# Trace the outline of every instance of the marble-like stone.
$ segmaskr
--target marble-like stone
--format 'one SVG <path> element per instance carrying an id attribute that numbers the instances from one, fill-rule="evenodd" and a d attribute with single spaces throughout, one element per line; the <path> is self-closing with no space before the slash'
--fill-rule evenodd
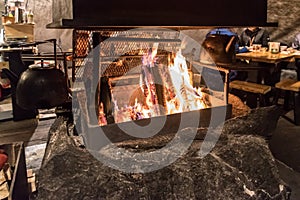
<path id="1" fill-rule="evenodd" d="M 276 128 L 277 122 L 279 118 L 283 113 L 283 111 L 280 107 L 273 105 L 274 106 L 255 108 L 257 109 L 252 109 L 248 115 L 246 115 L 230 119 L 226 121 L 223 127 L 223 133 L 226 134 L 241 134 L 250 135 L 248 134 L 264 136 L 266 137 L 271 136 L 272 132 Z"/>
<path id="2" fill-rule="evenodd" d="M 209 199 L 217 200 L 230 199 L 289 199 L 290 189 L 279 177 L 274 159 L 265 140 L 259 136 L 251 135 L 258 127 L 250 125 L 244 135 L 228 133 L 229 128 L 225 129 L 211 152 L 204 157 L 199 156 L 199 149 L 203 143 L 206 128 L 198 129 L 198 133 L 187 152 L 173 163 L 161 169 L 146 173 L 125 173 L 109 167 L 100 162 L 89 153 L 87 149 L 78 146 L 67 133 L 67 125 L 65 120 L 61 117 L 55 121 L 50 131 L 50 135 L 42 166 L 38 178 L 38 192 L 33 199 L 123 199 Z M 144 139 L 140 139 L 116 143 L 116 145 L 132 152 L 146 152 L 151 153 L 165 145 L 172 139 L 173 134 Z M 115 156 L 119 153 L 109 145 L 100 150 L 101 155 L 106 157 L 125 166 L 132 166 L 135 158 L 130 154 L 125 154 L 121 157 Z M 276 114 L 276 108 L 260 108 L 251 112 L 247 118 L 243 117 L 234 118 L 230 123 L 234 127 L 234 123 L 245 126 L 241 121 L 246 121 L 256 117 L 260 119 L 267 116 L 265 112 Z M 167 150 L 161 155 L 153 154 L 151 158 L 152 164 L 171 157 L 187 145 L 191 138 L 187 137 L 182 144 L 178 144 L 175 148 Z M 188 128 L 181 131 L 176 137 L 192 135 L 193 128 Z M 272 127 L 262 130 L 271 130 Z M 269 121 L 277 119 L 272 117 Z M 143 161 L 146 166 L 147 161 Z"/>

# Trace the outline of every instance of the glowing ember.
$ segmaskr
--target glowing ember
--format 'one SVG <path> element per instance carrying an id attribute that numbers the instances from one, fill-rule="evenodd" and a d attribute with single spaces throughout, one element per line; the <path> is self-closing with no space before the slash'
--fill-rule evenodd
<path id="1" fill-rule="evenodd" d="M 137 90 L 138 92 L 134 102 L 129 105 L 119 108 L 117 101 L 112 94 L 114 106 L 114 117 L 115 123 L 117 123 L 153 117 L 197 110 L 210 107 L 209 95 L 201 91 L 201 88 L 193 88 L 190 75 L 185 58 L 182 55 L 180 51 L 175 54 L 170 54 L 168 58 L 168 67 L 158 63 L 157 55 L 158 44 L 154 44 L 153 49 L 143 56 L 140 79 L 140 84 Z M 100 107 L 99 120 L 99 125 L 106 125 L 105 115 Z"/>
<path id="2" fill-rule="evenodd" d="M 103 107 L 103 103 L 101 102 L 99 110 L 98 121 L 98 123 L 101 127 L 103 125 L 107 125 L 107 123 Z"/>

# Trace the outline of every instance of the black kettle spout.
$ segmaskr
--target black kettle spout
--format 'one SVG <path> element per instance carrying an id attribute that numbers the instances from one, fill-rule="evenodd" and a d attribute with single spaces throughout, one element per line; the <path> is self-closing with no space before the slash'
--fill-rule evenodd
<path id="1" fill-rule="evenodd" d="M 2 73 L 4 73 L 10 81 L 12 85 L 17 86 L 18 79 L 17 75 L 10 70 L 5 68 L 3 68 L 2 71 Z"/>

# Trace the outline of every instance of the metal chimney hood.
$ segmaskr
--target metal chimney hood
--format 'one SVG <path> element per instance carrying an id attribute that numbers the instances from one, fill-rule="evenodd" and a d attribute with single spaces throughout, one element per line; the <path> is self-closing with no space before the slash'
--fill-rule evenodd
<path id="1" fill-rule="evenodd" d="M 57 17 L 61 12 L 62 7 L 58 10 L 53 9 L 53 22 L 47 25 L 47 28 L 91 28 L 95 27 L 100 28 L 110 28 L 114 27 L 127 28 L 132 28 L 150 26 L 174 28 L 178 29 L 212 27 L 235 27 L 258 26 L 277 26 L 277 23 L 267 23 L 267 0 L 254 0 L 242 2 L 239 0 L 198 0 L 153 0 L 149 1 L 133 0 L 70 0 L 54 0 L 52 5 L 62 5 L 61 1 L 69 5 L 68 9 L 71 10 L 69 14 L 63 13 L 64 16 Z"/>

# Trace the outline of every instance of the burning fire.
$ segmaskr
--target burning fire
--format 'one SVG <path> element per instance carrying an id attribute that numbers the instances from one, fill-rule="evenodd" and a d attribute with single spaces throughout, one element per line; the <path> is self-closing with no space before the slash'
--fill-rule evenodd
<path id="1" fill-rule="evenodd" d="M 140 99 L 136 98 L 132 105 L 119 108 L 117 100 L 113 96 L 114 110 L 114 119 L 116 123 L 147 118 L 184 112 L 202 109 L 211 106 L 209 101 L 208 94 L 202 92 L 200 88 L 193 88 L 190 75 L 185 58 L 184 58 L 179 50 L 176 54 L 173 53 L 168 55 L 168 66 L 158 63 L 157 53 L 158 47 L 158 43 L 156 43 L 151 50 L 143 56 L 141 70 L 139 91 Z M 105 117 L 100 105 L 99 121 L 99 125 L 105 125 L 106 123 Z"/>

